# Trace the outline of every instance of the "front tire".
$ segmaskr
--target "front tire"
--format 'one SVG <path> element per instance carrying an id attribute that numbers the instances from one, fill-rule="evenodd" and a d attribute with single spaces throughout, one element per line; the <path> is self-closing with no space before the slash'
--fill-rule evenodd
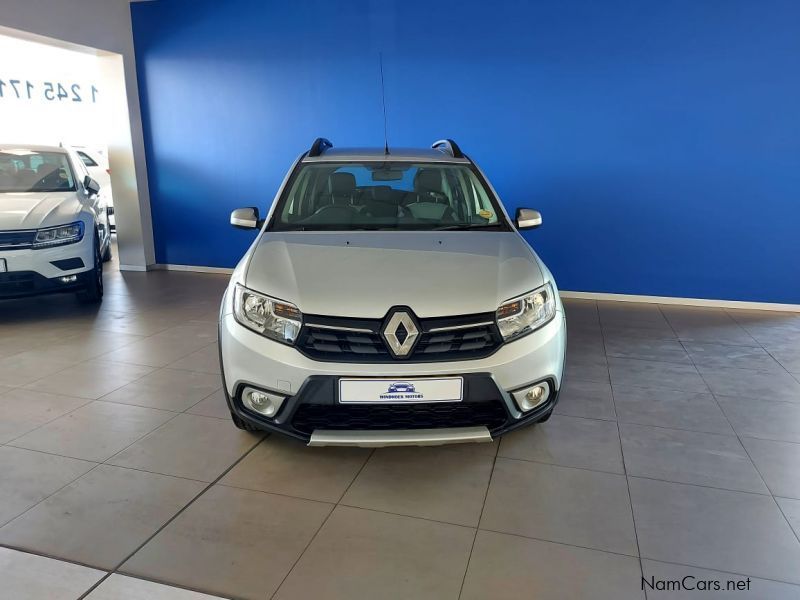
<path id="1" fill-rule="evenodd" d="M 96 304 L 102 302 L 104 288 L 103 285 L 103 258 L 100 252 L 100 245 L 99 236 L 95 233 L 94 252 L 94 265 L 92 271 L 89 272 L 89 279 L 84 290 L 78 292 L 78 298 L 82 303 L 91 304 Z"/>

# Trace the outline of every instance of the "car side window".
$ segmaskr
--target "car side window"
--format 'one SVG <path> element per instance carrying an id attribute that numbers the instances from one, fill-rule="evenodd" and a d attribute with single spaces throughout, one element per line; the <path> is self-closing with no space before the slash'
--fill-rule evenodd
<path id="1" fill-rule="evenodd" d="M 81 151 L 76 151 L 83 164 L 88 167 L 94 167 L 98 166 L 98 163 L 92 159 L 89 155 Z"/>

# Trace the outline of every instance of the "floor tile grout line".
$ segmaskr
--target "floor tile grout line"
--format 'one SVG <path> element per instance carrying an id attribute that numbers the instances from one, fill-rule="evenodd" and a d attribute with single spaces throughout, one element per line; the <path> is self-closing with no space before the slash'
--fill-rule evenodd
<path id="1" fill-rule="evenodd" d="M 648 557 L 644 556 L 641 561 L 648 561 L 672 565 L 701 570 L 716 572 L 728 575 L 733 575 L 738 577 L 751 578 L 777 583 L 783 584 L 795 587 L 800 588 L 800 583 L 751 574 L 744 573 L 711 567 L 678 562 Z"/>
<path id="2" fill-rule="evenodd" d="M 100 463 L 95 463 L 90 469 L 66 483 L 53 492 L 26 509 L 22 512 L 0 525 L 0 530 L 8 525 L 9 525 L 46 501 L 53 496 L 71 485 L 76 481 L 97 469 L 100 465 Z"/>
<path id="3" fill-rule="evenodd" d="M 129 560 L 182 514 L 219 481 L 259 446 L 268 435 L 264 435 L 226 469 L 213 481 L 209 483 L 204 487 L 180 509 L 143 542 L 138 546 L 121 561 L 115 566 L 99 581 L 80 596 L 77 600 L 82 600 L 86 597 L 114 573 L 119 573 L 119 569 Z"/>
<path id="4" fill-rule="evenodd" d="M 3 445 L 12 445 L 12 443 L 29 434 L 34 432 L 47 425 L 53 422 L 69 415 L 93 402 L 93 400 L 87 400 L 82 398 L 69 396 L 73 398 L 81 400 L 86 400 L 84 403 L 67 412 L 57 416 L 25 432 L 4 442 Z M 70 459 L 75 457 L 66 457 Z M 23 387 L 18 389 L 24 389 Z"/>
<path id="5" fill-rule="evenodd" d="M 460 600 L 462 596 L 466 580 L 469 570 L 475 546 L 487 500 L 489 491 L 493 477 L 500 448 L 501 442 L 498 442 L 498 446 L 496 451 L 493 456 L 492 467 L 489 474 L 489 477 L 483 497 L 481 508 L 467 560 L 459 589 L 458 599 Z"/>
<path id="6" fill-rule="evenodd" d="M 287 571 L 269 598 L 272 600 L 279 591 L 295 568 L 331 517 L 335 511 L 337 507 L 342 506 L 341 501 L 345 496 L 356 480 L 363 471 L 375 453 L 375 449 L 371 449 L 370 453 L 344 491 L 341 495 L 339 500 L 333 506 L 323 521 L 311 537 L 308 542 Z"/>
<path id="7" fill-rule="evenodd" d="M 628 497 L 631 522 L 633 526 L 640 572 L 640 577 L 644 579 L 644 571 L 641 559 L 641 551 L 635 514 L 630 487 L 630 481 L 628 476 L 627 469 L 622 441 L 622 437 L 618 419 L 619 415 L 616 407 L 616 403 L 614 391 L 614 385 L 611 376 L 610 366 L 607 359 L 607 364 L 612 406 L 617 419 L 616 423 L 623 473 L 625 479 L 626 489 Z M 607 351 L 604 329 L 601 324 L 601 337 L 603 344 L 603 348 Z M 599 304 L 598 306 L 598 315 L 599 313 Z"/>
<path id="8" fill-rule="evenodd" d="M 749 460 L 755 471 L 768 491 L 769 495 L 778 511 L 784 519 L 787 526 L 794 536 L 800 546 L 800 535 L 792 526 L 784 512 L 780 506 L 760 470 L 750 454 L 738 433 L 720 404 L 716 394 L 708 383 L 700 370 L 697 369 L 701 377 L 708 387 L 711 394 L 718 407 L 728 421 L 733 429 L 739 443 Z"/>

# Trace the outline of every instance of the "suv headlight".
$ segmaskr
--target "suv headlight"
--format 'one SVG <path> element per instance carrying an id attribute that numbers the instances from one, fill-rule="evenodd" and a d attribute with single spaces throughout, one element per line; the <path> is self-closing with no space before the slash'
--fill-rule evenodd
<path id="1" fill-rule="evenodd" d="M 554 318 L 556 311 L 556 304 L 552 285 L 548 283 L 533 291 L 522 296 L 506 302 L 497 309 L 496 314 L 497 323 L 504 340 L 508 341 L 523 336 L 540 328 Z"/>
<path id="2" fill-rule="evenodd" d="M 56 246 L 80 242 L 84 234 L 84 223 L 79 221 L 66 225 L 39 229 L 36 234 L 33 245 L 34 248 L 39 248 Z"/>
<path id="3" fill-rule="evenodd" d="M 293 344 L 296 339 L 302 324 L 302 315 L 296 306 L 264 295 L 237 284 L 235 288 L 234 303 L 234 316 L 240 324 L 254 331 L 277 341 L 288 344 Z"/>

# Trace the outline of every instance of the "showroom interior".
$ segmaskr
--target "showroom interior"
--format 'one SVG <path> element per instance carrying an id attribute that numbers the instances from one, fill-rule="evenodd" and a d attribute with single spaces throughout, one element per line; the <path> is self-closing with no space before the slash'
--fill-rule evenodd
<path id="1" fill-rule="evenodd" d="M 509 599 L 800 599 L 800 79 L 800 4 L 791 0 L 549 1 L 355 0 L 292 3 L 256 0 L 0 0 L 0 158 L 18 146 L 66 146 L 92 156 L 102 198 L 114 199 L 109 261 L 102 263 L 103 302 L 81 303 L 70 293 L 4 298 L 18 249 L 0 249 L 0 597 L 16 600 L 163 600 L 352 598 Z M 304 319 L 299 339 L 327 304 L 363 307 L 393 299 L 373 315 L 397 364 L 370 363 L 347 371 L 359 378 L 407 375 L 388 392 L 414 391 L 407 379 L 443 371 L 402 361 L 385 335 L 398 306 L 411 314 L 399 343 L 434 333 L 427 322 L 481 312 L 499 327 L 504 304 L 466 310 L 520 272 L 521 256 L 499 250 L 488 268 L 484 239 L 502 234 L 522 242 L 561 300 L 546 297 L 565 326 L 566 357 L 548 385 L 549 412 L 476 443 L 360 444 L 316 445 L 237 417 L 241 387 L 230 380 L 243 356 L 229 349 L 241 306 L 242 272 L 260 255 L 267 284 L 305 290 L 292 298 L 264 288 L 270 315 Z M 349 164 L 376 155 L 373 185 L 385 195 L 403 189 L 400 214 L 416 214 L 424 168 L 412 180 L 396 170 L 412 160 L 475 167 L 472 187 L 485 185 L 506 209 L 479 210 L 482 221 L 507 220 L 508 232 L 427 231 L 402 238 L 430 241 L 426 260 L 413 263 L 410 244 L 393 242 L 397 233 L 364 226 L 332 249 L 330 230 L 284 229 L 270 208 L 301 180 L 299 168 L 323 170 L 336 155 Z M 289 404 L 303 393 L 286 367 L 265 390 Z M 338 186 L 364 183 L 346 169 L 323 178 L 334 209 Z M 301 350 L 263 335 L 258 342 L 294 365 Z M 256 206 L 253 224 L 232 226 L 231 212 Z M 453 269 L 437 274 L 444 247 L 458 247 Z M 350 188 L 342 210 L 369 215 Z M 523 207 L 541 212 L 541 226 L 522 227 Z M 449 294 L 451 305 L 422 314 L 421 304 Z M 511 407 L 523 407 L 508 385 L 498 392 Z M 0 225 L 12 205 L 0 183 Z M 358 316 L 342 308 L 332 327 Z M 497 355 L 526 342 L 501 340 Z M 441 180 L 432 196 L 443 212 Z"/>

